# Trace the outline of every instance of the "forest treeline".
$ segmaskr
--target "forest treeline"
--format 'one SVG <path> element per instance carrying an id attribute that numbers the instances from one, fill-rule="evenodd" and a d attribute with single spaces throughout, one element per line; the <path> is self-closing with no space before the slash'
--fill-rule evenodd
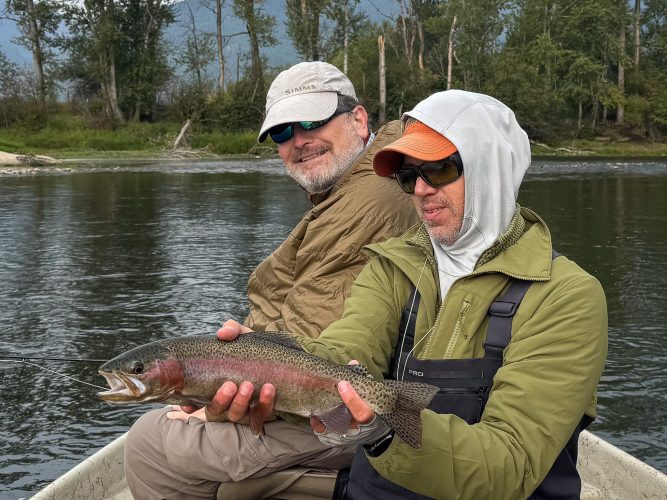
<path id="1" fill-rule="evenodd" d="M 667 137 L 667 0 L 368 0 L 380 12 L 393 2 L 381 24 L 370 21 L 357 0 L 286 0 L 282 2 L 258 0 L 187 0 L 205 7 L 215 21 L 215 31 L 206 32 L 193 13 L 194 3 L 179 5 L 187 35 L 179 40 L 166 40 L 165 29 L 176 20 L 176 5 L 164 0 L 9 0 L 2 16 L 15 22 L 22 36 L 15 40 L 32 54 L 31 68 L 17 66 L 0 51 L 0 127 L 33 130 L 45 126 L 54 115 L 71 114 L 81 117 L 88 127 L 112 128 L 135 122 L 190 122 L 206 132 L 231 132 L 257 129 L 262 120 L 267 86 L 281 69 L 264 55 L 266 48 L 277 44 L 275 7 L 284 9 L 289 40 L 303 60 L 327 60 L 347 72 L 376 125 L 399 115 L 433 92 L 454 87 L 491 94 L 509 105 L 534 140 L 546 142 L 612 132 L 620 136 L 661 141 Z M 225 47 L 234 36 L 247 38 L 247 56 L 230 61 Z M 226 1 L 246 29 L 232 34 L 222 10 Z"/>

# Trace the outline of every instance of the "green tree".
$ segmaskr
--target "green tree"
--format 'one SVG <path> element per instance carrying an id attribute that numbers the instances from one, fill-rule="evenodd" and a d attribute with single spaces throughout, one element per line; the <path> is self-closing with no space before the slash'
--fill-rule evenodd
<path id="1" fill-rule="evenodd" d="M 645 27 L 644 45 L 647 62 L 653 69 L 667 71 L 667 0 L 645 0 L 645 9 L 644 13 Z"/>
<path id="2" fill-rule="evenodd" d="M 477 1 L 463 0 L 451 1 L 451 15 L 456 15 L 458 20 L 454 40 L 457 62 L 458 72 L 465 90 L 482 91 L 490 77 L 489 69 L 494 55 L 500 52 L 501 48 L 500 36 L 504 27 L 505 15 L 510 3 L 506 0 L 481 0 Z"/>
<path id="3" fill-rule="evenodd" d="M 5 6 L 6 17 L 14 21 L 19 29 L 20 34 L 14 41 L 29 50 L 32 56 L 35 87 L 38 101 L 44 105 L 51 84 L 45 68 L 55 59 L 53 50 L 55 34 L 61 21 L 61 13 L 58 2 L 51 0 L 42 0 L 38 2 L 31 0 L 8 0 Z"/>
<path id="4" fill-rule="evenodd" d="M 309 61 L 316 61 L 320 59 L 322 41 L 320 36 L 321 18 L 332 0 L 285 0 L 287 18 L 286 25 L 288 34 L 296 50 L 303 59 Z"/>
<path id="5" fill-rule="evenodd" d="M 162 38 L 165 27 L 174 20 L 172 8 L 162 0 L 84 0 L 83 4 L 70 0 L 67 9 L 66 20 L 69 36 L 63 38 L 61 44 L 68 56 L 63 75 L 76 83 L 79 94 L 99 92 L 104 102 L 107 115 L 121 124 L 129 117 L 137 118 L 150 114 L 157 93 L 168 77 L 169 71 L 166 61 L 166 48 Z"/>
<path id="6" fill-rule="evenodd" d="M 349 48 L 351 43 L 358 38 L 358 36 L 368 29 L 369 24 L 365 13 L 361 12 L 358 7 L 360 0 L 344 0 L 337 2 L 330 2 L 325 10 L 325 15 L 333 24 L 330 34 L 323 46 L 320 50 L 323 55 L 325 60 L 331 59 L 336 53 L 340 52 L 342 56 L 342 69 L 346 75 L 348 71 Z"/>
<path id="7" fill-rule="evenodd" d="M 171 75 L 171 69 L 167 60 L 167 54 L 170 49 L 164 39 L 164 29 L 174 21 L 174 14 L 170 5 L 164 0 L 123 0 L 121 4 L 123 12 L 120 30 L 124 35 L 120 40 L 120 68 L 119 81 L 122 89 L 121 108 L 136 121 L 142 118 L 151 119 L 157 94 Z"/>
<path id="8" fill-rule="evenodd" d="M 209 87 L 206 74 L 206 70 L 209 63 L 215 56 L 215 39 L 212 33 L 201 32 L 197 27 L 195 17 L 191 8 L 189 2 L 185 2 L 188 14 L 187 33 L 185 40 L 185 46 L 181 50 L 177 62 L 181 63 L 187 72 L 191 73 L 195 83 L 195 89 L 200 93 L 204 93 Z"/>
<path id="9" fill-rule="evenodd" d="M 235 15 L 245 22 L 250 43 L 250 79 L 254 88 L 250 101 L 254 103 L 265 98 L 265 82 L 263 64 L 260 54 L 260 46 L 272 46 L 277 43 L 274 35 L 275 23 L 275 17 L 268 15 L 263 12 L 263 0 L 234 0 L 233 9 Z"/>

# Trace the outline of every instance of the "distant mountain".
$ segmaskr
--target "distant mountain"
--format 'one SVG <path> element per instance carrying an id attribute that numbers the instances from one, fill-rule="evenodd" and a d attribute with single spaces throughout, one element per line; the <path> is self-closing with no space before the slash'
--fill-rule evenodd
<path id="1" fill-rule="evenodd" d="M 266 0 L 263 5 L 265 12 L 276 17 L 275 35 L 278 43 L 275 47 L 261 48 L 261 54 L 267 58 L 270 67 L 281 68 L 298 62 L 300 59 L 286 32 L 286 23 L 285 0 Z M 12 38 L 19 35 L 15 25 L 7 20 L 0 20 L 0 48 L 10 61 L 22 65 L 31 65 L 31 56 L 27 50 L 11 42 Z M 177 20 L 166 29 L 165 36 L 172 46 L 174 56 L 187 35 L 189 20 L 189 15 L 185 2 L 175 2 L 174 7 Z M 227 64 L 226 71 L 231 80 L 235 80 L 237 60 L 239 57 L 242 68 L 248 47 L 248 37 L 241 35 L 231 38 L 225 49 Z M 384 13 L 395 16 L 398 12 L 398 2 L 386 0 L 361 0 L 360 8 L 373 21 L 380 23 L 387 18 L 377 9 L 382 9 Z M 197 30 L 215 33 L 215 16 L 211 11 L 201 6 L 199 2 L 193 1 L 189 3 L 196 19 Z M 227 35 L 245 31 L 245 25 L 232 14 L 231 0 L 227 0 L 223 8 L 223 33 Z M 0 10 L 4 10 L 5 0 L 0 0 Z M 216 74 L 212 63 L 212 77 Z"/>

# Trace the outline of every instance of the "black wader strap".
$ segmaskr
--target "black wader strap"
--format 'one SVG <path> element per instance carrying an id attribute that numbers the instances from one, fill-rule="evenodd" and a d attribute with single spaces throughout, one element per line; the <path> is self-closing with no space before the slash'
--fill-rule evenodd
<path id="1" fill-rule="evenodd" d="M 509 344 L 511 337 L 512 320 L 520 304 L 531 285 L 532 281 L 512 279 L 506 292 L 498 299 L 492 302 L 488 310 L 489 322 L 486 340 L 484 344 L 485 353 L 485 357 L 490 358 L 502 359 L 504 348 Z"/>
<path id="2" fill-rule="evenodd" d="M 512 321 L 515 314 L 528 289 L 530 288 L 532 281 L 512 279 L 506 292 L 492 303 L 488 310 L 489 324 L 485 344 L 484 342 L 485 353 L 485 357 L 491 358 L 502 359 L 504 349 L 509 343 L 511 339 L 511 333 Z M 552 249 L 552 260 L 561 255 Z"/>
<path id="3" fill-rule="evenodd" d="M 398 333 L 399 333 L 394 355 L 391 362 L 391 377 L 396 380 L 400 380 L 399 373 L 399 360 L 403 363 L 414 345 L 414 339 L 416 328 L 417 313 L 420 305 L 420 295 L 414 285 L 411 285 L 411 291 L 401 314 Z"/>

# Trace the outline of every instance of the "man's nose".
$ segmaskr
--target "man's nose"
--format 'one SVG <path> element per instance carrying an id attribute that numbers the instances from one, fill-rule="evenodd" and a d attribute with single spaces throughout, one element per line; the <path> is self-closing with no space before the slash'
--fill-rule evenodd
<path id="1" fill-rule="evenodd" d="M 425 196 L 432 195 L 437 193 L 438 189 L 431 186 L 424 181 L 421 177 L 417 177 L 414 191 L 414 195 L 419 196 Z"/>
<path id="2" fill-rule="evenodd" d="M 308 143 L 311 142 L 310 135 L 307 131 L 303 129 L 299 126 L 295 124 L 294 127 L 294 132 L 293 137 L 294 145 L 299 148 Z"/>

